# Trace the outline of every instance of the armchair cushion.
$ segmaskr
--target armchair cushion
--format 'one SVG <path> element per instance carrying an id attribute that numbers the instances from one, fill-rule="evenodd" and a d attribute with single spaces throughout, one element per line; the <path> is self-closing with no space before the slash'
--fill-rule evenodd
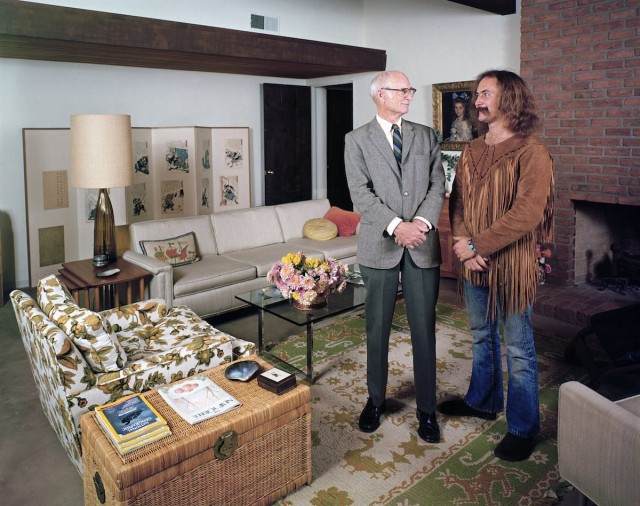
<path id="1" fill-rule="evenodd" d="M 110 324 L 113 333 L 117 336 L 120 332 L 130 330 L 139 326 L 150 324 L 154 324 L 166 317 L 168 309 L 166 303 L 163 299 L 150 299 L 144 301 L 135 303 L 106 310 L 101 312 L 102 318 Z"/>
<path id="2" fill-rule="evenodd" d="M 140 248 L 145 255 L 154 257 L 175 267 L 191 264 L 200 260 L 197 249 L 195 235 L 193 231 L 182 235 L 165 239 L 151 240 L 140 240 Z"/>
<path id="3" fill-rule="evenodd" d="M 94 372 L 102 372 L 117 371 L 123 367 L 127 359 L 125 351 L 111 330 L 111 326 L 108 321 L 104 322 L 99 314 L 88 309 L 79 307 L 55 275 L 51 275 L 39 281 L 37 289 L 38 302 L 40 306 L 54 323 L 74 342 Z"/>

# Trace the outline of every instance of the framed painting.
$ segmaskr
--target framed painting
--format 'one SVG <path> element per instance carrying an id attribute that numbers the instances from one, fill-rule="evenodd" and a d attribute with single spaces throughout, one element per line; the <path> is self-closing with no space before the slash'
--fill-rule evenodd
<path id="1" fill-rule="evenodd" d="M 477 137 L 478 133 L 475 125 L 470 116 L 470 109 L 474 94 L 475 81 L 463 81 L 459 82 L 432 84 L 433 108 L 433 124 L 442 137 L 441 149 L 451 151 L 461 151 L 467 142 Z"/>

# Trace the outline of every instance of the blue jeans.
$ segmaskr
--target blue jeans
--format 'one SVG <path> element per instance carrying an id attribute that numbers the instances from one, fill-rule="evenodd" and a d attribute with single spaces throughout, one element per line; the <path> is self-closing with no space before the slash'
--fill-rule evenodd
<path id="1" fill-rule="evenodd" d="M 498 309 L 497 318 L 487 317 L 488 291 L 487 287 L 475 287 L 465 281 L 464 286 L 464 297 L 468 313 L 471 334 L 473 339 L 472 350 L 473 357 L 471 381 L 464 401 L 470 406 L 484 412 L 501 412 L 504 407 L 503 380 L 499 326 L 500 321 L 504 326 L 504 340 L 506 348 L 508 375 L 506 416 L 508 431 L 520 437 L 532 437 L 538 432 L 540 423 L 538 389 L 538 371 L 531 317 L 531 306 L 522 314 L 502 315 Z"/>

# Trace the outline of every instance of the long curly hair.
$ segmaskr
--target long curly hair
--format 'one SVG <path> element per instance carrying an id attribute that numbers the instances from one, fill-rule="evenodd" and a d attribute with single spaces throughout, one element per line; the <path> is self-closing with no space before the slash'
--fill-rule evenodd
<path id="1" fill-rule="evenodd" d="M 530 135 L 541 127 L 541 121 L 536 111 L 535 101 L 525 81 L 518 75 L 510 71 L 504 70 L 488 70 L 479 75 L 476 80 L 475 87 L 476 91 L 481 80 L 487 78 L 496 78 L 501 91 L 499 97 L 498 109 L 506 119 L 510 130 L 525 135 Z M 474 103 L 472 111 L 474 115 L 477 119 L 477 110 Z"/>

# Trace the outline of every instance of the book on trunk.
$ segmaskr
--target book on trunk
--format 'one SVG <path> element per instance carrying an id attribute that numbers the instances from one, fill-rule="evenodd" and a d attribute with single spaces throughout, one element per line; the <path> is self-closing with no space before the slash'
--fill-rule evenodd
<path id="1" fill-rule="evenodd" d="M 241 405 L 241 403 L 208 377 L 204 375 L 196 375 L 167 386 L 160 387 L 158 391 L 164 400 L 188 423 L 193 424 L 224 413 Z"/>
<path id="2" fill-rule="evenodd" d="M 171 433 L 166 421 L 152 405 L 141 394 L 133 394 L 108 404 L 95 408 L 95 415 L 98 423 L 117 448 L 123 454 L 166 436 Z"/>

